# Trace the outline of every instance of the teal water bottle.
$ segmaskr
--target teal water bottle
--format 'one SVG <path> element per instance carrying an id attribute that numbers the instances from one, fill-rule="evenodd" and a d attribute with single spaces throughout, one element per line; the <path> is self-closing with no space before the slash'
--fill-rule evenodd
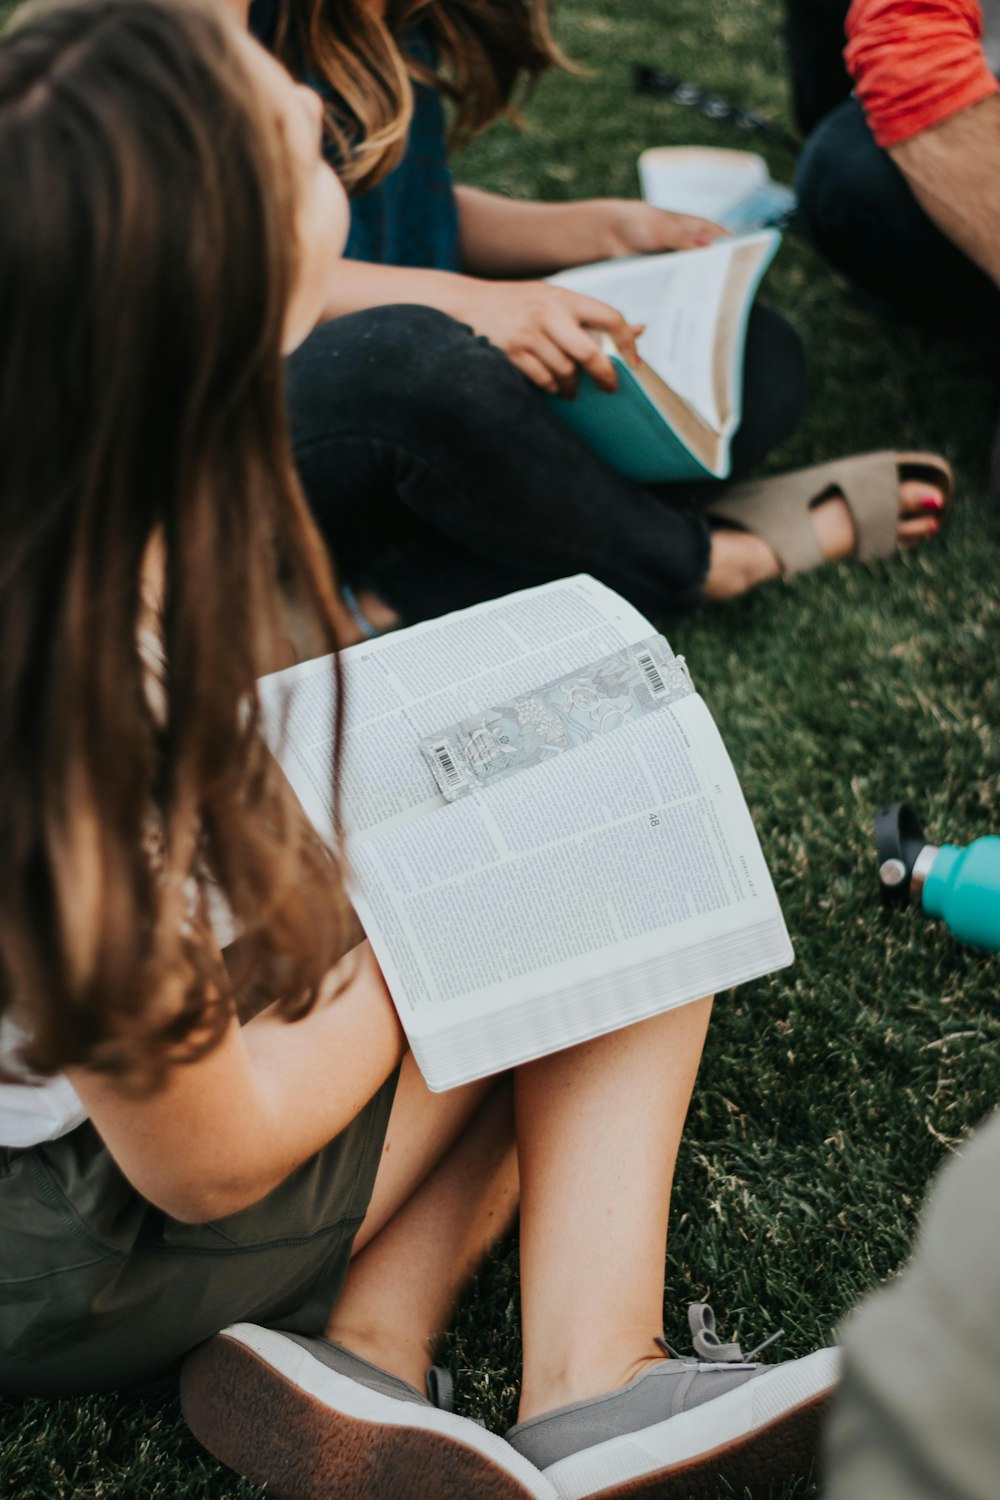
<path id="1" fill-rule="evenodd" d="M 895 803 L 879 809 L 875 822 L 875 839 L 879 865 L 879 882 L 885 904 L 905 906 L 909 900 L 919 898 L 924 911 L 930 916 L 943 920 L 953 935 L 960 940 L 989 951 L 1000 951 L 1000 836 L 981 836 L 964 848 L 949 844 L 931 845 L 915 812 L 905 803 Z"/>

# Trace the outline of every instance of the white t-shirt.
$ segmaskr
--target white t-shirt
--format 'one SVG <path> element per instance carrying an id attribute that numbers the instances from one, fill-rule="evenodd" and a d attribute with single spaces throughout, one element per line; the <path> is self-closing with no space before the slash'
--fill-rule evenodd
<path id="1" fill-rule="evenodd" d="M 19 1060 L 19 1052 L 24 1040 L 24 1033 L 8 1016 L 0 1019 L 0 1059 L 6 1072 L 23 1075 L 24 1082 L 0 1082 L 0 1146 L 23 1148 L 54 1140 L 74 1129 L 87 1118 L 87 1112 L 75 1090 L 64 1074 L 42 1079 L 27 1072 Z"/>
<path id="2" fill-rule="evenodd" d="M 53 1140 L 69 1132 L 89 1117 L 75 1089 L 63 1074 L 47 1078 L 31 1074 L 20 1060 L 20 1052 L 26 1038 L 23 1029 L 7 1015 L 0 1018 L 0 1060 L 4 1072 L 23 1078 L 23 1082 L 9 1083 L 0 1081 L 0 1146 L 23 1148 Z M 238 936 L 239 930 L 223 893 L 215 882 L 206 876 L 202 883 L 202 894 L 206 902 L 210 924 L 219 947 L 224 949 Z M 197 887 L 191 882 L 192 910 L 197 897 Z"/>

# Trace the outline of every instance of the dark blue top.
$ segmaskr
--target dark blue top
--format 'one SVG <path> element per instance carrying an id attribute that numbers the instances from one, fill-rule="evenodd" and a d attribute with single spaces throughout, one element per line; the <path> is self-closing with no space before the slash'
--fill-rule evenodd
<path id="1" fill-rule="evenodd" d="M 417 82 L 414 86 L 414 111 L 405 154 L 399 165 L 373 189 L 351 199 L 351 224 L 345 255 L 352 259 L 381 264 L 458 271 L 460 267 L 457 206 L 447 158 L 445 116 L 437 90 Z M 253 0 L 250 10 L 250 29 L 267 47 L 273 44 L 280 0 Z M 405 43 L 407 54 L 430 68 L 437 62 L 433 44 L 425 29 L 416 28 Z M 308 76 L 305 80 L 327 98 L 330 91 L 323 81 Z"/>

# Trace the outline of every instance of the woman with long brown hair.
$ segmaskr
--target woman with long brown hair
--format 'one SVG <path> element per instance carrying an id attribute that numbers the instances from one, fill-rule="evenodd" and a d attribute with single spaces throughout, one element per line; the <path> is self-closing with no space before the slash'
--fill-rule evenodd
<path id="1" fill-rule="evenodd" d="M 410 622 L 511 589 L 577 571 L 593 572 L 656 619 L 683 616 L 708 601 L 730 598 L 776 576 L 852 555 L 886 555 L 930 537 L 938 528 L 950 479 L 946 465 L 923 454 L 921 467 L 880 459 L 792 476 L 765 497 L 718 483 L 644 486 L 612 471 L 564 425 L 539 393 L 571 394 L 583 369 L 605 390 L 614 389 L 614 367 L 597 349 L 592 331 L 608 333 L 631 359 L 636 331 L 609 305 L 539 280 L 550 272 L 605 258 L 691 247 L 717 238 L 719 226 L 624 199 L 529 204 L 452 183 L 448 151 L 517 106 L 526 86 L 564 60 L 550 33 L 547 0 L 254 0 L 248 13 L 255 32 L 324 97 L 331 157 L 349 188 L 352 213 L 345 260 L 331 269 L 325 323 L 289 363 L 289 400 L 297 462 L 309 500 L 355 594 L 359 630 Z M 801 345 L 789 323 L 759 304 L 751 310 L 743 368 L 743 415 L 732 444 L 732 479 L 741 479 L 794 428 L 802 411 L 806 381 Z"/>
<path id="2" fill-rule="evenodd" d="M 194 1431 L 224 1460 L 283 1496 L 506 1497 L 638 1493 L 719 1473 L 769 1479 L 808 1460 L 816 1407 L 835 1380 L 832 1350 L 769 1369 L 722 1348 L 702 1314 L 696 1345 L 709 1364 L 662 1358 L 663 1257 L 672 1170 L 710 1012 L 707 1000 L 494 1079 L 434 1097 L 418 1077 L 372 952 L 353 932 L 337 851 L 320 847 L 259 738 L 256 682 L 305 630 L 322 647 L 336 645 L 333 579 L 293 474 L 282 404 L 282 357 L 312 326 L 347 225 L 343 194 L 321 157 L 319 107 L 225 15 L 193 0 L 63 0 L 26 9 L 0 41 L 0 191 L 7 210 L 0 251 L 0 987 L 0 1390 L 48 1395 L 96 1391 L 150 1380 L 183 1359 L 183 1406 Z M 447 1410 L 441 1379 L 423 1396 L 434 1338 L 487 1247 L 510 1222 L 520 1198 L 524 1356 L 520 1424 L 506 1441 Z"/>

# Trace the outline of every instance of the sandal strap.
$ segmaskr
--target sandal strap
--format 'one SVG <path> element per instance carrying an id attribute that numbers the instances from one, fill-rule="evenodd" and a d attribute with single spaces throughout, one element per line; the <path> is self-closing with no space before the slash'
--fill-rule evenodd
<path id="1" fill-rule="evenodd" d="M 845 459 L 830 466 L 839 476 L 829 482 L 839 489 L 851 513 L 855 532 L 854 555 L 861 561 L 889 558 L 896 553 L 898 546 L 900 464 L 896 452 L 884 451 Z"/>
<path id="2" fill-rule="evenodd" d="M 732 486 L 706 509 L 709 516 L 733 522 L 763 539 L 776 554 L 785 576 L 819 567 L 825 560 L 810 512 L 816 502 L 827 490 L 838 489 L 849 509 L 855 530 L 854 556 L 863 561 L 893 556 L 898 544 L 900 461 L 896 452 L 884 451 L 845 458 L 780 476 Z"/>
<path id="3" fill-rule="evenodd" d="M 798 473 L 731 485 L 720 498 L 714 499 L 706 509 L 709 518 L 727 521 L 758 537 L 768 545 L 775 554 L 785 577 L 817 568 L 825 561 L 817 532 L 802 503 L 802 470 Z"/>
<path id="4" fill-rule="evenodd" d="M 376 626 L 372 624 L 362 610 L 354 589 L 348 583 L 341 583 L 340 588 L 341 598 L 365 640 L 373 640 L 378 638 L 381 633 Z"/>

